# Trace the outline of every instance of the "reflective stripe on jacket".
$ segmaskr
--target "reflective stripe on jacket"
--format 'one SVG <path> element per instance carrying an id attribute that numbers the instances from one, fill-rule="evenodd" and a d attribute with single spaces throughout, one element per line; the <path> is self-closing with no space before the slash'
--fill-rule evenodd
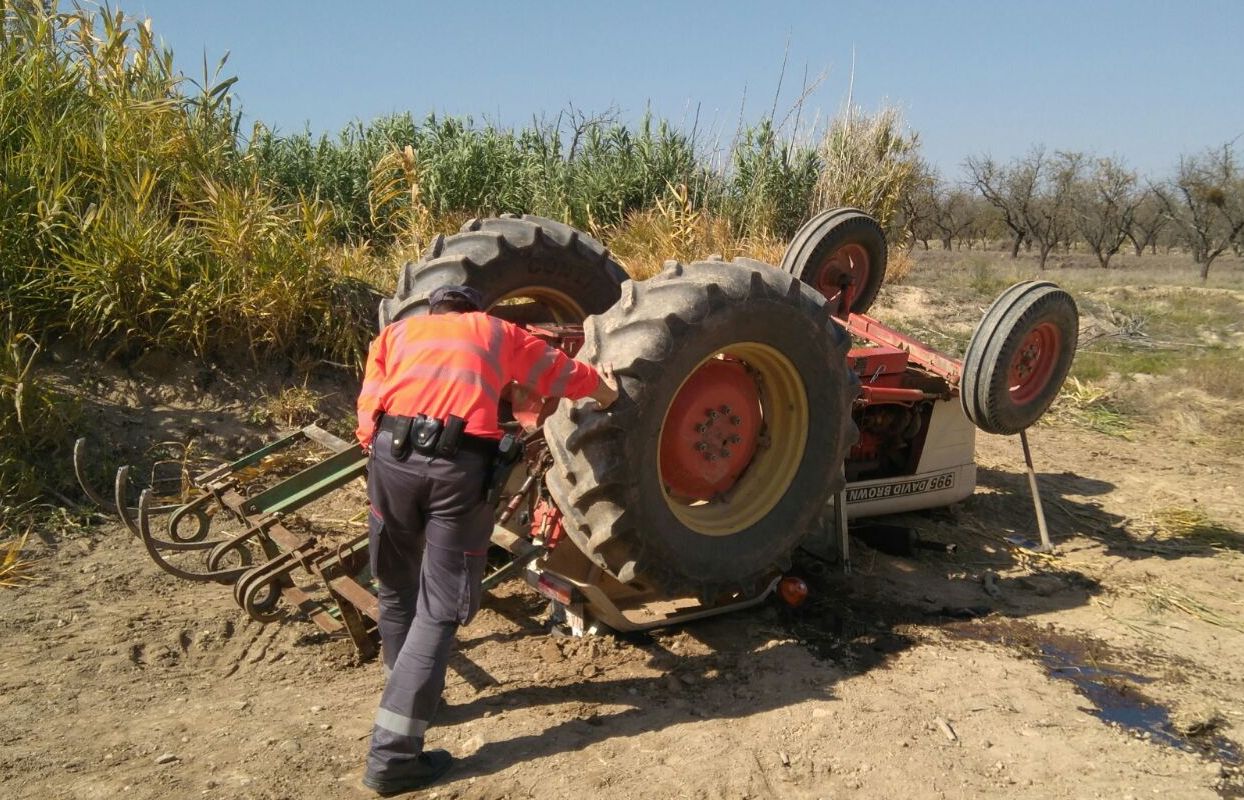
<path id="1" fill-rule="evenodd" d="M 599 377 L 590 365 L 576 361 L 517 326 L 481 312 L 420 316 L 403 319 L 384 328 L 370 346 L 363 385 L 357 404 L 359 423 L 356 436 L 363 445 L 370 445 L 377 411 L 407 416 L 423 414 L 444 419 L 451 414 L 467 419 L 465 431 L 476 436 L 499 438 L 498 405 L 502 389 L 513 380 L 544 396 L 577 399 L 589 396 L 598 387 Z"/>

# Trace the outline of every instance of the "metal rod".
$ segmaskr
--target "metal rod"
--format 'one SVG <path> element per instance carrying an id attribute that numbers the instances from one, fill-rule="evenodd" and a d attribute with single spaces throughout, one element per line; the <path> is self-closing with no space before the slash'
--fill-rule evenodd
<path id="1" fill-rule="evenodd" d="M 848 576 L 852 574 L 852 569 L 849 546 L 849 528 L 848 523 L 846 490 L 845 486 L 835 495 L 834 504 L 835 526 L 838 539 L 838 546 L 842 562 L 843 574 Z"/>
<path id="2" fill-rule="evenodd" d="M 514 557 L 504 565 L 483 579 L 481 586 L 484 591 L 488 591 L 522 569 L 530 562 L 544 553 L 546 548 L 533 546 L 525 553 Z"/>
<path id="3" fill-rule="evenodd" d="M 1041 501 L 1037 477 L 1035 470 L 1025 429 L 1020 431 L 1020 438 L 1026 465 L 1029 485 L 1033 500 L 1041 541 L 1041 552 L 1049 552 L 1053 550 Z"/>

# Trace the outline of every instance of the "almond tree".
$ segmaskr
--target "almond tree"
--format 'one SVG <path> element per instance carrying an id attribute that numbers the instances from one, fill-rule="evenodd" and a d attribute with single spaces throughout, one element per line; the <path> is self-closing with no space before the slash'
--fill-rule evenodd
<path id="1" fill-rule="evenodd" d="M 1096 256 L 1102 269 L 1108 268 L 1110 260 L 1119 250 L 1133 228 L 1135 214 L 1143 196 L 1137 189 L 1137 175 L 1115 159 L 1105 158 L 1097 161 L 1091 173 L 1075 186 L 1073 201 L 1073 213 L 1076 229 Z"/>
<path id="2" fill-rule="evenodd" d="M 975 209 L 972 196 L 968 192 L 961 189 L 943 189 L 937 193 L 937 203 L 934 216 L 930 220 L 941 240 L 944 250 L 951 250 L 952 241 L 959 241 L 961 247 L 964 236 L 970 229 L 974 221 Z"/>
<path id="3" fill-rule="evenodd" d="M 1218 148 L 1210 149 L 1199 155 L 1181 157 L 1177 175 L 1168 185 L 1155 188 L 1155 193 L 1191 250 L 1195 262 L 1200 265 L 1201 281 L 1207 280 L 1211 264 L 1244 232 L 1244 178 L 1234 153 L 1232 141 Z"/>
<path id="4" fill-rule="evenodd" d="M 1010 257 L 1015 258 L 1028 235 L 1026 220 L 1036 189 L 1036 173 L 1016 166 L 1009 169 L 999 165 L 989 156 L 979 157 L 969 157 L 965 162 L 972 183 L 977 190 L 999 213 L 1003 223 L 1012 232 L 1013 240 Z"/>
<path id="5" fill-rule="evenodd" d="M 938 196 L 941 189 L 941 180 L 936 170 L 921 159 L 920 165 L 912 181 L 912 185 L 901 201 L 901 212 L 903 219 L 903 227 L 909 239 L 909 249 L 914 249 L 917 242 L 922 243 L 924 250 L 929 250 L 929 239 L 935 235 L 932 219 L 937 212 Z"/>
<path id="6" fill-rule="evenodd" d="M 982 197 L 972 197 L 967 216 L 968 223 L 963 237 L 966 241 L 969 250 L 973 249 L 975 244 L 979 242 L 982 249 L 986 249 L 990 240 L 998 238 L 1003 226 L 996 208 Z"/>
<path id="7" fill-rule="evenodd" d="M 1159 235 L 1171 222 L 1160 199 L 1152 188 L 1146 188 L 1141 194 L 1141 198 L 1134 211 L 1128 237 L 1134 247 L 1137 256 L 1143 255 L 1145 248 L 1149 248 L 1152 254 L 1156 254 L 1156 246 Z"/>
<path id="8" fill-rule="evenodd" d="M 1073 209 L 1073 198 L 1083 170 L 1084 155 L 1072 152 L 1058 152 L 1052 157 L 1047 156 L 1043 148 L 1038 147 L 1018 163 L 1014 171 L 1023 185 L 1032 185 L 1031 199 L 1023 208 L 1023 220 L 1027 234 L 1038 247 L 1040 268 L 1045 270 L 1050 252 L 1060 243 L 1069 241 L 1075 228 L 1075 215 Z"/>

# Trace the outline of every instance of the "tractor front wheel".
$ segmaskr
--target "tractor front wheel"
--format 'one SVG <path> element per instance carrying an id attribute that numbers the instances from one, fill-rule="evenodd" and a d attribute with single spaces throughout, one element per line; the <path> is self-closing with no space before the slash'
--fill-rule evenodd
<path id="1" fill-rule="evenodd" d="M 965 413 L 977 427 L 988 433 L 1015 434 L 1030 426 L 1044 413 L 1060 391 L 1074 358 L 1078 332 L 1078 311 L 1073 298 L 1065 291 L 1048 281 L 1026 281 L 1014 285 L 1002 293 L 988 309 L 973 334 L 964 358 L 960 394 Z"/>
<path id="2" fill-rule="evenodd" d="M 811 286 L 827 298 L 834 313 L 845 317 L 845 312 L 863 314 L 869 309 L 876 298 L 884 279 L 887 261 L 887 247 L 884 231 L 873 217 L 856 208 L 842 207 L 824 211 L 814 216 L 801 226 L 786 249 L 781 265 L 783 269 Z M 844 288 L 850 295 L 846 309 L 840 309 Z"/>

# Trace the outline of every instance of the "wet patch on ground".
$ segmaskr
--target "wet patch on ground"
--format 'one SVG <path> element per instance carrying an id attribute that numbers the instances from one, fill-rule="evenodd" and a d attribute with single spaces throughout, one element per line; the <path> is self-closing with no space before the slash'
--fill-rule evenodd
<path id="1" fill-rule="evenodd" d="M 1156 681 L 1130 664 L 1150 662 L 1151 658 L 1142 653 L 1127 653 L 1111 648 L 1095 640 L 1016 620 L 990 619 L 970 623 L 956 622 L 944 626 L 943 630 L 954 638 L 981 641 L 1006 646 L 1038 662 L 1050 677 L 1071 682 L 1078 692 L 1094 705 L 1081 708 L 1104 722 L 1142 738 L 1198 754 L 1226 765 L 1238 766 L 1244 763 L 1244 753 L 1239 744 L 1217 733 L 1224 721 L 1213 717 L 1180 726 L 1173 719 L 1171 710 L 1147 695 L 1143 687 Z"/>
<path id="2" fill-rule="evenodd" d="M 1078 708 L 1127 735 L 1199 755 L 1222 766 L 1223 776 L 1216 789 L 1222 798 L 1244 798 L 1244 747 L 1221 733 L 1228 726 L 1223 718 L 1213 714 L 1193 719 L 1178 718 L 1171 709 L 1153 697 L 1145 688 L 1160 681 L 1181 681 L 1180 671 L 1193 666 L 1137 650 L 1120 650 L 1089 637 L 1002 616 L 988 606 L 934 609 L 887 601 L 853 591 L 851 582 L 836 575 L 834 569 L 810 569 L 806 560 L 795 567 L 811 588 L 807 601 L 799 608 L 778 607 L 784 628 L 813 654 L 855 670 L 883 668 L 893 656 L 926 640 L 933 629 L 954 640 L 975 641 L 999 645 L 1041 665 L 1050 678 L 1068 681 L 1088 702 Z"/>

